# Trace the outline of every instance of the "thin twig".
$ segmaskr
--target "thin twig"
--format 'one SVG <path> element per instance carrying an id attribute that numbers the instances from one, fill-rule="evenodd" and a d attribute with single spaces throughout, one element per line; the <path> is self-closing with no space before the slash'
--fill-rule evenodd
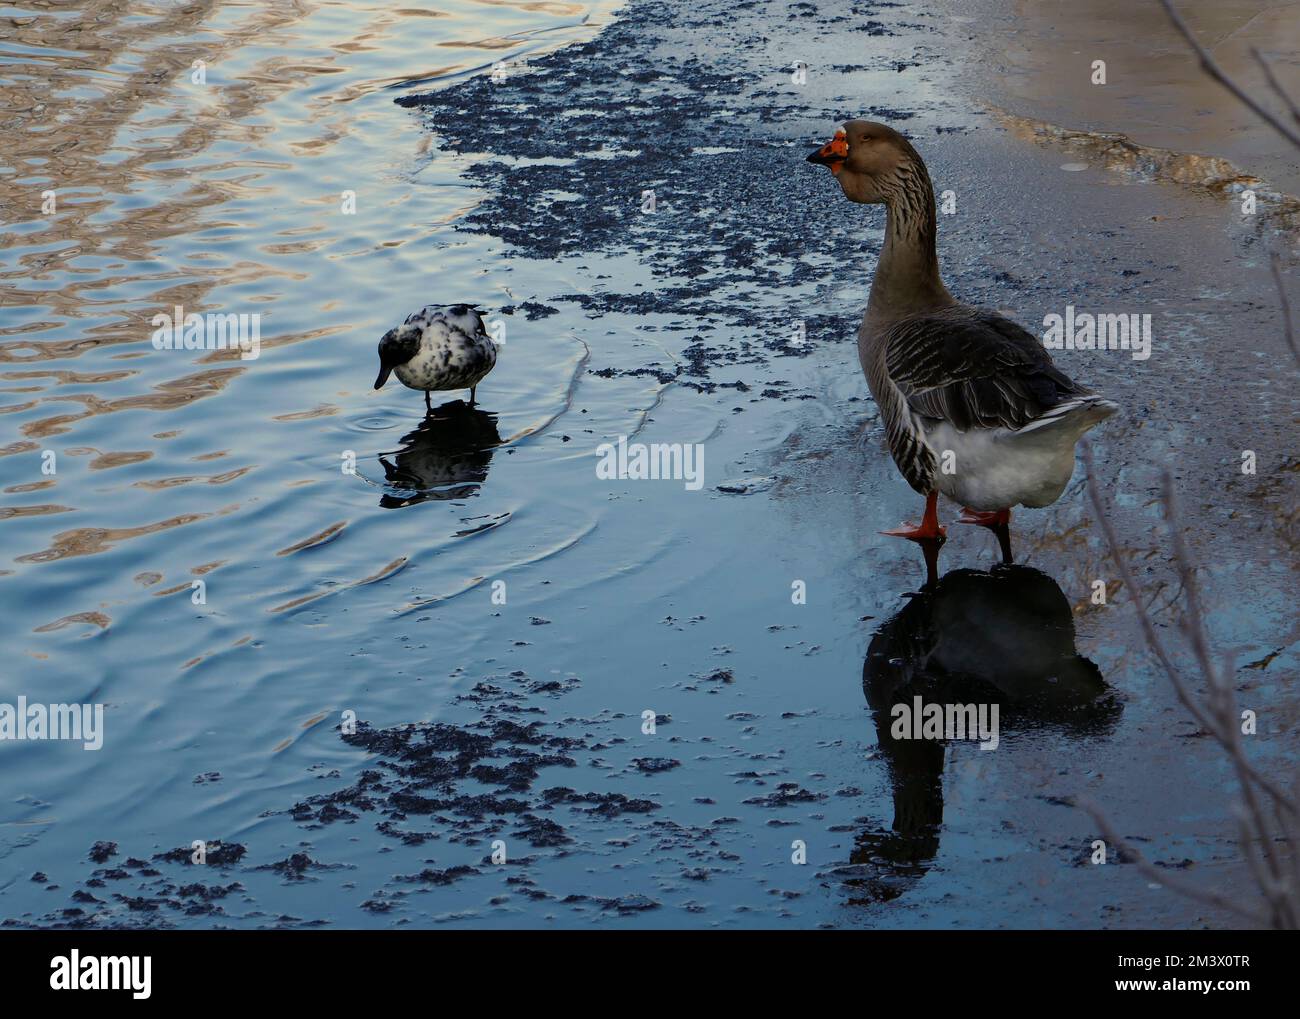
<path id="1" fill-rule="evenodd" d="M 1274 75 L 1271 64 L 1262 52 L 1257 47 L 1251 47 L 1251 52 L 1255 59 L 1262 69 L 1266 82 L 1273 91 L 1287 106 L 1295 120 L 1300 124 L 1300 108 L 1292 97 L 1286 91 Z"/>
<path id="2" fill-rule="evenodd" d="M 1263 927 L 1268 925 L 1268 918 L 1218 893 L 1210 891 L 1166 873 L 1146 860 L 1138 850 L 1117 833 L 1097 804 L 1086 798 L 1076 799 L 1076 804 L 1087 812 L 1098 826 L 1104 839 L 1132 860 L 1142 874 L 1163 887 L 1178 894 L 1233 913 Z"/>
<path id="3" fill-rule="evenodd" d="M 1218 64 L 1213 57 L 1195 37 L 1170 0 L 1160 0 L 1174 26 L 1184 37 L 1197 54 L 1205 71 L 1272 127 L 1295 145 L 1300 148 L 1300 134 L 1260 104 L 1229 76 Z"/>
<path id="4" fill-rule="evenodd" d="M 1130 592 L 1144 637 L 1173 685 L 1178 699 L 1204 730 L 1208 732 L 1223 746 L 1227 746 L 1230 739 L 1223 733 L 1220 721 L 1208 713 L 1192 694 L 1179 671 L 1170 658 L 1143 603 L 1140 589 L 1124 554 L 1117 534 L 1107 512 L 1096 480 L 1090 443 L 1084 439 L 1079 449 L 1085 466 L 1088 494 L 1102 528 L 1125 589 Z M 1242 764 L 1248 776 L 1294 813 L 1296 809 L 1295 803 L 1277 784 L 1257 770 L 1249 761 L 1243 760 Z M 1180 535 L 1175 545 L 1182 545 Z M 1188 583 L 1188 576 L 1183 576 L 1184 584 Z"/>
<path id="5" fill-rule="evenodd" d="M 1183 625 L 1207 689 L 1205 703 L 1194 697 L 1161 641 L 1121 545 L 1097 484 L 1090 445 L 1085 439 L 1080 452 L 1086 468 L 1087 490 L 1122 580 L 1134 604 L 1144 636 L 1169 677 L 1180 701 L 1226 753 L 1235 771 L 1243 800 L 1237 809 L 1241 841 L 1240 849 L 1269 912 L 1266 920 L 1219 895 L 1172 878 L 1146 862 L 1115 834 L 1098 808 L 1085 806 L 1110 840 L 1132 854 L 1146 874 L 1163 886 L 1202 902 L 1214 904 L 1279 929 L 1293 929 L 1298 926 L 1296 874 L 1300 874 L 1295 848 L 1300 822 L 1295 803 L 1274 781 L 1262 774 L 1247 760 L 1240 737 L 1231 658 L 1218 665 L 1213 659 L 1197 573 L 1184 538 L 1174 483 L 1168 471 L 1162 476 L 1162 501 L 1186 613 Z M 1279 856 L 1271 830 L 1268 809 L 1260 798 L 1260 791 L 1267 795 L 1281 831 L 1281 840 L 1291 851 L 1287 862 Z"/>
<path id="6" fill-rule="evenodd" d="M 1296 361 L 1300 365 L 1300 350 L 1297 346 L 1290 305 L 1284 285 L 1281 267 L 1281 257 L 1274 251 L 1270 257 L 1270 266 L 1276 287 L 1283 320 L 1284 335 Z"/>
<path id="7" fill-rule="evenodd" d="M 1253 848 L 1253 843 L 1262 840 L 1258 832 L 1253 830 L 1250 821 L 1245 812 L 1238 812 L 1240 846 L 1242 853 L 1257 884 L 1264 893 L 1265 901 L 1269 903 L 1271 911 L 1271 924 L 1275 927 L 1284 927 L 1288 919 L 1282 912 L 1280 905 L 1283 900 L 1284 890 L 1274 877 L 1267 873 L 1263 867 L 1261 854 Z"/>

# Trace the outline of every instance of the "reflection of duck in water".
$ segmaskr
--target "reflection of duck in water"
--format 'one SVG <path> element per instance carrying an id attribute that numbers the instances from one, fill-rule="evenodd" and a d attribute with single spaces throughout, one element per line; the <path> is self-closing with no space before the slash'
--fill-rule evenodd
<path id="1" fill-rule="evenodd" d="M 1072 608 L 1060 588 L 1048 575 L 1024 566 L 999 566 L 988 572 L 963 569 L 951 572 L 913 598 L 873 636 L 863 668 L 863 688 L 875 722 L 878 744 L 888 766 L 893 789 L 894 819 L 891 831 L 868 830 L 859 836 L 845 876 L 857 901 L 885 901 L 896 897 L 924 874 L 938 851 L 942 818 L 945 739 L 917 739 L 910 719 L 919 698 L 924 705 L 981 705 L 1002 732 L 1051 725 L 1073 738 L 1093 733 L 1113 722 L 1120 709 L 1095 664 L 1075 652 Z M 978 742 L 969 749 L 974 755 L 988 752 Z"/>
<path id="2" fill-rule="evenodd" d="M 494 448 L 501 443 L 495 415 L 477 409 L 457 400 L 433 409 L 417 428 L 402 438 L 402 448 L 395 453 L 378 457 L 385 471 L 388 490 L 381 498 L 380 505 L 386 508 L 396 508 L 428 500 L 448 500 L 468 497 L 486 479 Z"/>

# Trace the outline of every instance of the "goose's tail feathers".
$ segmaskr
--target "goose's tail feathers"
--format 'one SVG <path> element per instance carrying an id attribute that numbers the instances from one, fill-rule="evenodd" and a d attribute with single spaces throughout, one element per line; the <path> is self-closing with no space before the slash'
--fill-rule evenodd
<path id="1" fill-rule="evenodd" d="M 1119 410 L 1118 405 L 1096 394 L 1085 394 L 1065 401 L 1053 407 L 1020 429 L 1019 434 L 1043 433 L 1049 430 L 1068 429 L 1076 438 Z"/>

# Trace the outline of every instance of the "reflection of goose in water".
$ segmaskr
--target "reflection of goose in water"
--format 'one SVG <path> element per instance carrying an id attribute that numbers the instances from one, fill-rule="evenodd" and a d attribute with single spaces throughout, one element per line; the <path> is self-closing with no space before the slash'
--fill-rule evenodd
<path id="1" fill-rule="evenodd" d="M 1095 665 L 1075 651 L 1072 609 L 1060 588 L 1048 575 L 1024 566 L 999 566 L 988 572 L 963 569 L 951 572 L 913 598 L 873 636 L 863 668 L 863 688 L 875 722 L 879 748 L 888 765 L 893 792 L 894 818 L 892 829 L 863 831 L 850 857 L 851 867 L 840 870 L 856 901 L 885 901 L 899 896 L 925 873 L 938 851 L 943 812 L 944 741 L 894 738 L 894 705 L 913 707 L 917 696 L 926 704 L 997 705 L 1001 733 L 1053 725 L 1068 737 L 1083 737 L 1110 726 L 1121 710 Z M 997 753 L 972 741 L 967 754 Z"/>
<path id="2" fill-rule="evenodd" d="M 397 508 L 428 500 L 460 499 L 471 495 L 486 479 L 494 448 L 501 443 L 495 416 L 456 400 L 431 410 L 418 427 L 402 438 L 402 447 L 394 453 L 378 456 L 385 472 L 388 491 L 381 497 L 380 506 L 387 508 Z"/>

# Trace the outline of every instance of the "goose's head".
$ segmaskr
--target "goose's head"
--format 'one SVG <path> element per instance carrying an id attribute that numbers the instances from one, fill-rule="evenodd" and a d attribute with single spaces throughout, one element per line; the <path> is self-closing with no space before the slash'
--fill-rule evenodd
<path id="1" fill-rule="evenodd" d="M 896 190 L 899 177 L 913 167 L 924 165 L 913 147 L 903 135 L 884 124 L 861 120 L 852 120 L 844 123 L 832 140 L 808 156 L 806 161 L 828 166 L 850 201 L 869 204 L 885 204 Z"/>

